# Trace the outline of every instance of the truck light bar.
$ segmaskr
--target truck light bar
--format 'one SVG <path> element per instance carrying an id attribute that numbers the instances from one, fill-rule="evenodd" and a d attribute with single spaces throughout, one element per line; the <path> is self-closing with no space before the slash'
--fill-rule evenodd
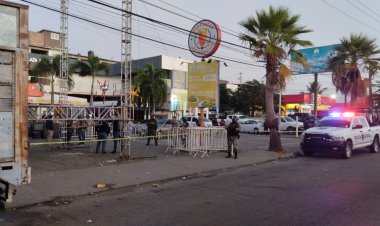
<path id="1" fill-rule="evenodd" d="M 333 112 L 329 114 L 331 115 L 329 116 L 334 117 L 351 117 L 355 116 L 355 113 L 353 112 L 346 112 L 342 113 L 338 112 Z"/>

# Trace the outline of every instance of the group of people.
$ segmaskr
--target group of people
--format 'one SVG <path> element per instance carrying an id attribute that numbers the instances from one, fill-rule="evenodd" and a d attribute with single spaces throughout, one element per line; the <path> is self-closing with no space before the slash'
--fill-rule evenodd
<path id="1" fill-rule="evenodd" d="M 240 130 L 240 125 L 238 122 L 238 118 L 234 117 L 231 123 L 226 127 L 227 131 L 228 153 L 226 158 L 232 158 L 232 152 L 236 160 L 237 157 L 237 140 L 241 137 L 239 136 Z M 70 119 L 67 123 L 67 140 L 70 144 L 71 139 L 75 129 L 77 129 L 78 138 L 79 142 L 78 145 L 84 145 L 85 140 L 87 125 L 85 120 L 81 120 L 75 123 Z M 105 149 L 106 144 L 106 140 L 110 133 L 111 129 L 107 121 L 103 121 L 95 127 L 97 134 L 97 139 L 98 139 L 95 153 L 99 153 L 100 149 L 102 153 L 107 153 Z M 147 123 L 148 132 L 147 135 L 148 136 L 146 145 L 149 146 L 152 138 L 153 138 L 156 146 L 158 145 L 157 128 L 158 128 L 157 121 L 154 115 L 151 116 Z M 116 153 L 118 143 L 121 137 L 122 125 L 120 120 L 115 120 L 112 122 L 112 126 L 114 142 L 113 151 L 110 153 Z M 46 122 L 47 136 L 48 141 L 51 142 L 54 134 L 54 129 L 53 116 L 49 116 Z M 179 124 L 175 115 L 172 118 L 172 128 L 179 127 L 186 129 L 189 125 L 189 124 L 184 116 L 181 120 Z M 127 132 L 129 136 L 132 135 L 133 127 L 134 127 L 132 121 L 129 121 L 127 127 Z M 223 119 L 218 123 L 215 117 L 212 121 L 214 126 L 225 126 L 225 123 Z"/>

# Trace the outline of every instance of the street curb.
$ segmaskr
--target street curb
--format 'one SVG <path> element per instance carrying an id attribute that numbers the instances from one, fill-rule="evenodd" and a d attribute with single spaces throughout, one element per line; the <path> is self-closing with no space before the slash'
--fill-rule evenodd
<path id="1" fill-rule="evenodd" d="M 24 205 L 16 206 L 5 208 L 5 211 L 13 211 L 17 209 L 25 209 L 30 207 L 42 205 L 41 206 L 51 203 L 65 202 L 65 200 L 83 198 L 90 195 L 92 196 L 97 194 L 101 194 L 105 192 L 122 190 L 123 189 L 136 188 L 138 187 L 151 185 L 161 183 L 165 183 L 177 180 L 185 180 L 182 178 L 186 177 L 186 180 L 196 179 L 202 177 L 208 177 L 216 175 L 221 172 L 231 171 L 242 168 L 250 167 L 267 163 L 272 162 L 279 161 L 288 160 L 295 157 L 294 152 L 287 152 L 286 155 L 279 158 L 270 159 L 259 162 L 251 163 L 235 166 L 224 168 L 219 169 L 202 171 L 194 173 L 181 175 L 179 176 L 171 177 L 158 180 L 149 181 L 138 184 L 133 184 L 120 187 L 116 188 L 107 188 L 93 192 L 83 194 L 68 196 L 57 196 L 52 198 L 45 201 L 38 202 L 26 204 Z"/>

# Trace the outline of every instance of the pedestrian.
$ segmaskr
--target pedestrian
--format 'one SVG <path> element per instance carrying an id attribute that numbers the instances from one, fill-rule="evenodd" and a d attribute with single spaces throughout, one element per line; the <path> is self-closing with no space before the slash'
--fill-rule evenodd
<path id="1" fill-rule="evenodd" d="M 213 116 L 212 121 L 212 126 L 219 126 L 219 124 L 215 116 L 214 118 Z"/>
<path id="2" fill-rule="evenodd" d="M 54 131 L 54 127 L 53 116 L 51 115 L 49 115 L 45 125 L 47 132 L 47 140 L 49 144 L 48 144 L 50 149 L 51 148 L 51 144 L 50 143 L 52 142 Z"/>
<path id="3" fill-rule="evenodd" d="M 146 146 L 149 146 L 150 141 L 153 136 L 155 142 L 155 146 L 159 145 L 158 144 L 158 139 L 156 135 L 157 135 L 157 122 L 154 115 L 151 115 L 151 117 L 148 121 L 147 124 L 148 130 L 148 134 L 147 132 L 148 137 Z"/>
<path id="4" fill-rule="evenodd" d="M 110 153 L 115 154 L 117 149 L 117 145 L 120 141 L 121 135 L 121 129 L 120 120 L 116 120 L 118 119 L 114 120 L 113 121 L 113 134 L 114 142 L 113 151 Z"/>
<path id="5" fill-rule="evenodd" d="M 178 124 L 176 116 L 172 116 L 172 128 L 177 128 L 178 126 Z"/>
<path id="6" fill-rule="evenodd" d="M 85 119 L 81 119 L 78 123 L 78 129 L 77 127 L 78 140 L 81 141 L 77 144 L 79 145 L 83 145 L 85 144 L 84 140 L 85 141 L 86 134 L 87 124 Z"/>
<path id="7" fill-rule="evenodd" d="M 184 117 L 183 116 L 182 121 L 180 127 L 180 131 L 182 143 L 185 147 L 186 145 L 186 132 L 187 132 L 186 130 L 189 126 L 189 124 L 186 118 Z"/>
<path id="8" fill-rule="evenodd" d="M 306 130 L 312 127 L 311 123 L 312 124 L 310 117 L 308 116 L 310 115 L 306 115 L 304 118 L 304 123 L 303 121 L 304 126 L 304 130 Z"/>
<path id="9" fill-rule="evenodd" d="M 133 120 L 129 120 L 127 124 L 127 136 L 129 136 L 129 137 L 133 136 L 133 134 L 135 127 L 134 123 L 131 121 Z"/>
<path id="10" fill-rule="evenodd" d="M 71 139 L 73 134 L 74 128 L 73 122 L 72 120 L 68 120 L 67 123 L 67 134 L 66 132 L 67 138 L 66 136 L 68 146 L 72 147 L 71 146 Z"/>
<path id="11" fill-rule="evenodd" d="M 110 134 L 110 128 L 107 122 L 105 121 L 104 120 L 100 126 L 99 124 L 96 128 L 97 136 L 98 139 L 96 149 L 96 153 L 99 153 L 100 146 L 102 146 L 102 153 L 106 153 L 105 149 L 106 143 L 106 137 L 107 139 L 109 132 Z"/>
<path id="12" fill-rule="evenodd" d="M 225 127 L 225 119 L 224 121 L 223 117 L 219 123 L 219 126 L 221 126 Z"/>
<path id="13" fill-rule="evenodd" d="M 235 117 L 231 120 L 233 121 L 227 126 L 227 132 L 228 150 L 228 156 L 227 154 L 226 158 L 231 158 L 231 150 L 234 154 L 234 159 L 237 159 L 237 147 L 238 145 L 237 140 L 239 139 L 240 135 L 239 136 L 240 130 L 240 124 L 238 123 L 238 119 L 239 118 Z M 232 146 L 233 146 L 233 150 L 232 150 Z"/>

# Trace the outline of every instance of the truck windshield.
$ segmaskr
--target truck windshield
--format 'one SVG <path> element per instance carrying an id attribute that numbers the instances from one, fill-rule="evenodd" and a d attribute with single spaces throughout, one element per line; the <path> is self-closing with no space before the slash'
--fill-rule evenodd
<path id="1" fill-rule="evenodd" d="M 334 119 L 326 119 L 328 120 L 323 120 L 317 123 L 316 127 L 334 127 L 345 128 L 349 128 L 350 126 L 350 121 L 346 120 Z"/>

